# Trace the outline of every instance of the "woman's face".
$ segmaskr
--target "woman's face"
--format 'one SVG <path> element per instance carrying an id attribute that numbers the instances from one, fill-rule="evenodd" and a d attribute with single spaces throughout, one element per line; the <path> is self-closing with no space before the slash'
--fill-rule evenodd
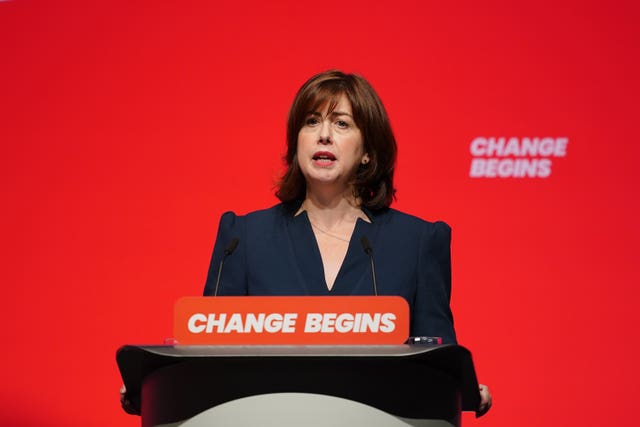
<path id="1" fill-rule="evenodd" d="M 362 135 L 353 118 L 351 106 L 346 96 L 342 95 L 334 110 L 329 113 L 327 104 L 321 107 L 321 111 L 312 112 L 305 119 L 305 123 L 298 133 L 297 150 L 297 160 L 309 188 L 317 184 L 327 184 L 343 186 L 346 191 L 349 182 L 355 173 L 359 165 L 369 161 L 368 155 L 364 151 Z"/>

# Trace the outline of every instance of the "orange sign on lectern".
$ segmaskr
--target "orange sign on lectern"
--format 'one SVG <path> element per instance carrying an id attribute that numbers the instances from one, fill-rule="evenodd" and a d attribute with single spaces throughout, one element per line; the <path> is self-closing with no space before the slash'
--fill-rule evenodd
<path id="1" fill-rule="evenodd" d="M 174 319 L 174 337 L 179 344 L 190 345 L 380 345 L 404 344 L 409 337 L 409 306 L 403 298 L 395 296 L 307 296 L 219 297 L 184 297 L 176 301 Z"/>

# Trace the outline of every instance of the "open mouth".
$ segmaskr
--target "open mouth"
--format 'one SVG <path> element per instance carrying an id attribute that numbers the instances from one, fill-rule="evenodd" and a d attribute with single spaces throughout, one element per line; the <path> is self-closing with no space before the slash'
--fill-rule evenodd
<path id="1" fill-rule="evenodd" d="M 335 161 L 336 159 L 335 155 L 330 152 L 326 152 L 322 151 L 324 152 L 315 152 L 312 158 L 315 161 Z"/>

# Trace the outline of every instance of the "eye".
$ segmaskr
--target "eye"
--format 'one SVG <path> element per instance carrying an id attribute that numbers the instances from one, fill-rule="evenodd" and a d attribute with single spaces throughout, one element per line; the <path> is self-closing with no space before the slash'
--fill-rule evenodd
<path id="1" fill-rule="evenodd" d="M 318 118 L 312 116 L 307 118 L 306 117 L 305 124 L 307 126 L 313 126 L 318 124 L 319 122 Z"/>
<path id="2" fill-rule="evenodd" d="M 338 127 L 344 129 L 348 128 L 350 125 L 347 121 L 343 120 L 336 120 L 336 122 L 335 122 Z"/>

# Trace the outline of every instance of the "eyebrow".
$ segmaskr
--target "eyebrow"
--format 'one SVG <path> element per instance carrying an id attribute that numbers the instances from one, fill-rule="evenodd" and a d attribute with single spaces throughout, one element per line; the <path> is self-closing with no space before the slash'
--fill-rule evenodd
<path id="1" fill-rule="evenodd" d="M 353 118 L 353 116 L 347 112 L 337 111 L 334 110 L 328 115 L 333 116 L 347 116 Z M 322 114 L 318 112 L 311 112 L 307 114 L 310 116 L 322 116 Z"/>
<path id="2" fill-rule="evenodd" d="M 331 116 L 345 116 L 352 117 L 352 115 L 346 112 L 338 111 L 335 110 L 330 113 Z"/>

